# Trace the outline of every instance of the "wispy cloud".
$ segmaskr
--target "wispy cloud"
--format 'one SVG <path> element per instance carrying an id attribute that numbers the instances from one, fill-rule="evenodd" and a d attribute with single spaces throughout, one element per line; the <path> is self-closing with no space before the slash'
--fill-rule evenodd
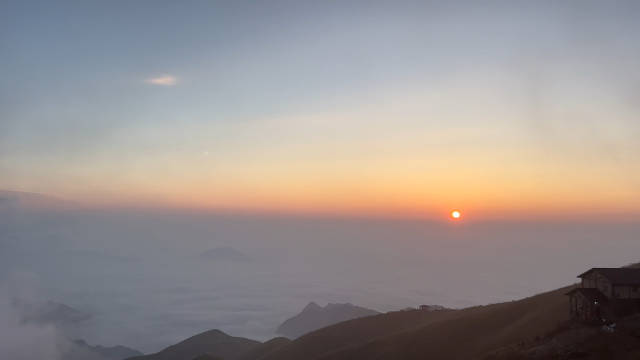
<path id="1" fill-rule="evenodd" d="M 178 78 L 172 75 L 166 74 L 165 74 L 158 76 L 149 78 L 145 80 L 145 82 L 152 85 L 163 86 L 173 86 L 177 84 L 178 80 Z"/>

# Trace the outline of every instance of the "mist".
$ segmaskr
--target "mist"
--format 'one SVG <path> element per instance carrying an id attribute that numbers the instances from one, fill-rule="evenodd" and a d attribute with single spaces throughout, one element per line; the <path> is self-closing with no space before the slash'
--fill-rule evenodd
<path id="1" fill-rule="evenodd" d="M 59 341 L 59 336 L 54 326 L 46 325 L 25 324 L 21 318 L 21 314 L 12 301 L 14 297 L 30 298 L 34 296 L 31 282 L 28 275 L 14 273 L 11 278 L 5 278 L 0 284 L 0 354 L 2 358 L 19 360 L 46 359 L 56 360 L 60 358 Z"/>
<path id="2" fill-rule="evenodd" d="M 0 268 L 3 283 L 21 284 L 21 274 L 29 274 L 30 297 L 40 301 L 53 300 L 90 314 L 92 318 L 64 329 L 65 337 L 106 345 L 122 344 L 147 352 L 155 351 L 201 331 L 217 328 L 234 335 L 263 340 L 273 337 L 277 325 L 300 310 L 307 302 L 349 302 L 381 311 L 389 311 L 422 304 L 435 304 L 457 308 L 517 299 L 573 283 L 576 275 L 591 266 L 619 266 L 638 261 L 640 225 L 634 222 L 560 221 L 519 221 L 451 223 L 414 220 L 239 214 L 167 210 L 54 210 L 22 211 L 15 208 L 5 211 L 1 219 Z M 39 344 L 55 344 L 55 327 L 30 327 L 19 327 L 21 340 L 36 339 Z M 10 320 L 3 305 L 3 322 Z M 3 343 L 3 352 L 16 351 Z M 26 297 L 14 292 L 10 297 Z"/>

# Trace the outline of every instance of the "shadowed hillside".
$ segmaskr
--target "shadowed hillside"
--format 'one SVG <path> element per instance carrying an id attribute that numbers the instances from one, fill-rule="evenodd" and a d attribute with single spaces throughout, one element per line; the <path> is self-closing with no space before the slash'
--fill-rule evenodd
<path id="1" fill-rule="evenodd" d="M 324 360 L 395 359 L 470 359 L 481 358 L 498 350 L 521 342 L 531 342 L 553 332 L 568 319 L 567 300 L 565 294 L 572 287 L 567 287 L 517 301 L 475 307 L 459 310 L 425 311 L 416 310 L 400 311 L 354 319 L 329 326 L 302 336 L 294 341 L 278 338 L 262 343 L 240 338 L 235 338 L 216 330 L 210 331 L 193 337 L 153 355 L 134 358 L 130 360 L 170 360 L 191 359 L 203 354 L 221 357 L 227 360 L 304 360 L 320 359 Z"/>
<path id="2" fill-rule="evenodd" d="M 309 359 L 423 359 L 427 358 L 446 359 L 466 359 L 478 357 L 493 350 L 522 340 L 539 336 L 552 331 L 560 324 L 568 319 L 567 300 L 564 294 L 571 288 L 567 287 L 521 300 L 460 310 L 450 310 L 435 312 L 408 311 L 391 313 L 349 321 L 315 331 L 296 340 L 266 358 L 270 360 Z"/>
<path id="3" fill-rule="evenodd" d="M 260 343 L 257 341 L 239 337 L 232 337 L 219 330 L 211 330 L 191 337 L 177 344 L 171 346 L 157 353 L 149 355 L 130 358 L 129 360 L 183 360 L 192 359 L 205 354 L 225 359 L 229 359 L 247 351 Z"/>
<path id="4" fill-rule="evenodd" d="M 281 348 L 291 343 L 291 340 L 283 337 L 277 337 L 265 342 L 255 346 L 246 352 L 238 356 L 233 358 L 233 360 L 260 360 L 265 358 L 265 357 L 274 353 Z"/>
<path id="5" fill-rule="evenodd" d="M 596 326 L 591 326 L 579 323 L 569 322 L 555 331 L 551 336 L 540 338 L 528 343 L 522 343 L 498 350 L 488 356 L 483 360 L 540 360 L 544 359 L 565 360 L 574 359 L 595 360 L 606 359 L 635 360 L 640 359 L 640 315 L 636 315 L 620 319 L 613 330 Z"/>
<path id="6" fill-rule="evenodd" d="M 215 330 L 195 336 L 154 355 L 134 358 L 138 360 L 145 359 L 172 360 L 193 358 L 198 355 L 207 354 L 230 360 L 313 360 L 452 359 L 514 360 L 523 359 L 569 359 L 579 355 L 586 359 L 636 359 L 640 352 L 640 315 L 632 316 L 620 321 L 615 331 L 606 331 L 600 328 L 569 321 L 568 300 L 566 293 L 574 287 L 569 286 L 520 300 L 456 310 L 426 311 L 414 310 L 393 312 L 349 320 L 308 333 L 293 341 L 283 338 L 276 338 L 264 343 L 260 343 L 242 338 L 235 338 Z M 320 307 L 311 303 L 312 311 Z"/>
<path id="7" fill-rule="evenodd" d="M 203 354 L 193 359 L 194 360 L 225 360 L 219 357 L 207 354 Z"/>

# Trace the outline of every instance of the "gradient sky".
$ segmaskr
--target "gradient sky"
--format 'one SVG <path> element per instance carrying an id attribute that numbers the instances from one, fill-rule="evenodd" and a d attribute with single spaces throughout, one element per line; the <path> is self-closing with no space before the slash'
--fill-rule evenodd
<path id="1" fill-rule="evenodd" d="M 275 1 L 250 3 L 235 1 L 86 1 L 64 2 L 2 1 L 0 15 L 0 188 L 45 193 L 84 202 L 114 205 L 156 205 L 185 207 L 434 215 L 455 207 L 479 217 L 603 215 L 640 216 L 640 9 L 640 2 L 542 1 L 467 2 Z"/>

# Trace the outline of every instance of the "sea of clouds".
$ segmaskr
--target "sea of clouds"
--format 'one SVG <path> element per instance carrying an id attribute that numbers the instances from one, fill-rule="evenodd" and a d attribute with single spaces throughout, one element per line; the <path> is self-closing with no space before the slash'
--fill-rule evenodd
<path id="1" fill-rule="evenodd" d="M 640 244 L 634 234 L 640 233 L 640 223 L 527 223 L 507 222 L 452 224 L 411 220 L 349 219 L 221 214 L 166 211 L 48 211 L 6 213 L 0 219 L 0 282 L 3 286 L 0 301 L 0 355 L 14 359 L 51 358 L 60 346 L 59 336 L 110 346 L 120 344 L 146 352 L 155 351 L 202 331 L 217 328 L 234 335 L 264 340 L 274 336 L 274 329 L 287 318 L 296 314 L 309 302 L 349 302 L 381 311 L 389 311 L 422 304 L 438 304 L 450 307 L 461 307 L 515 299 L 573 283 L 577 274 L 592 266 L 618 266 L 639 260 Z M 54 324 L 23 324 L 11 301 L 16 298 L 60 302 L 92 316 L 64 330 Z"/>

